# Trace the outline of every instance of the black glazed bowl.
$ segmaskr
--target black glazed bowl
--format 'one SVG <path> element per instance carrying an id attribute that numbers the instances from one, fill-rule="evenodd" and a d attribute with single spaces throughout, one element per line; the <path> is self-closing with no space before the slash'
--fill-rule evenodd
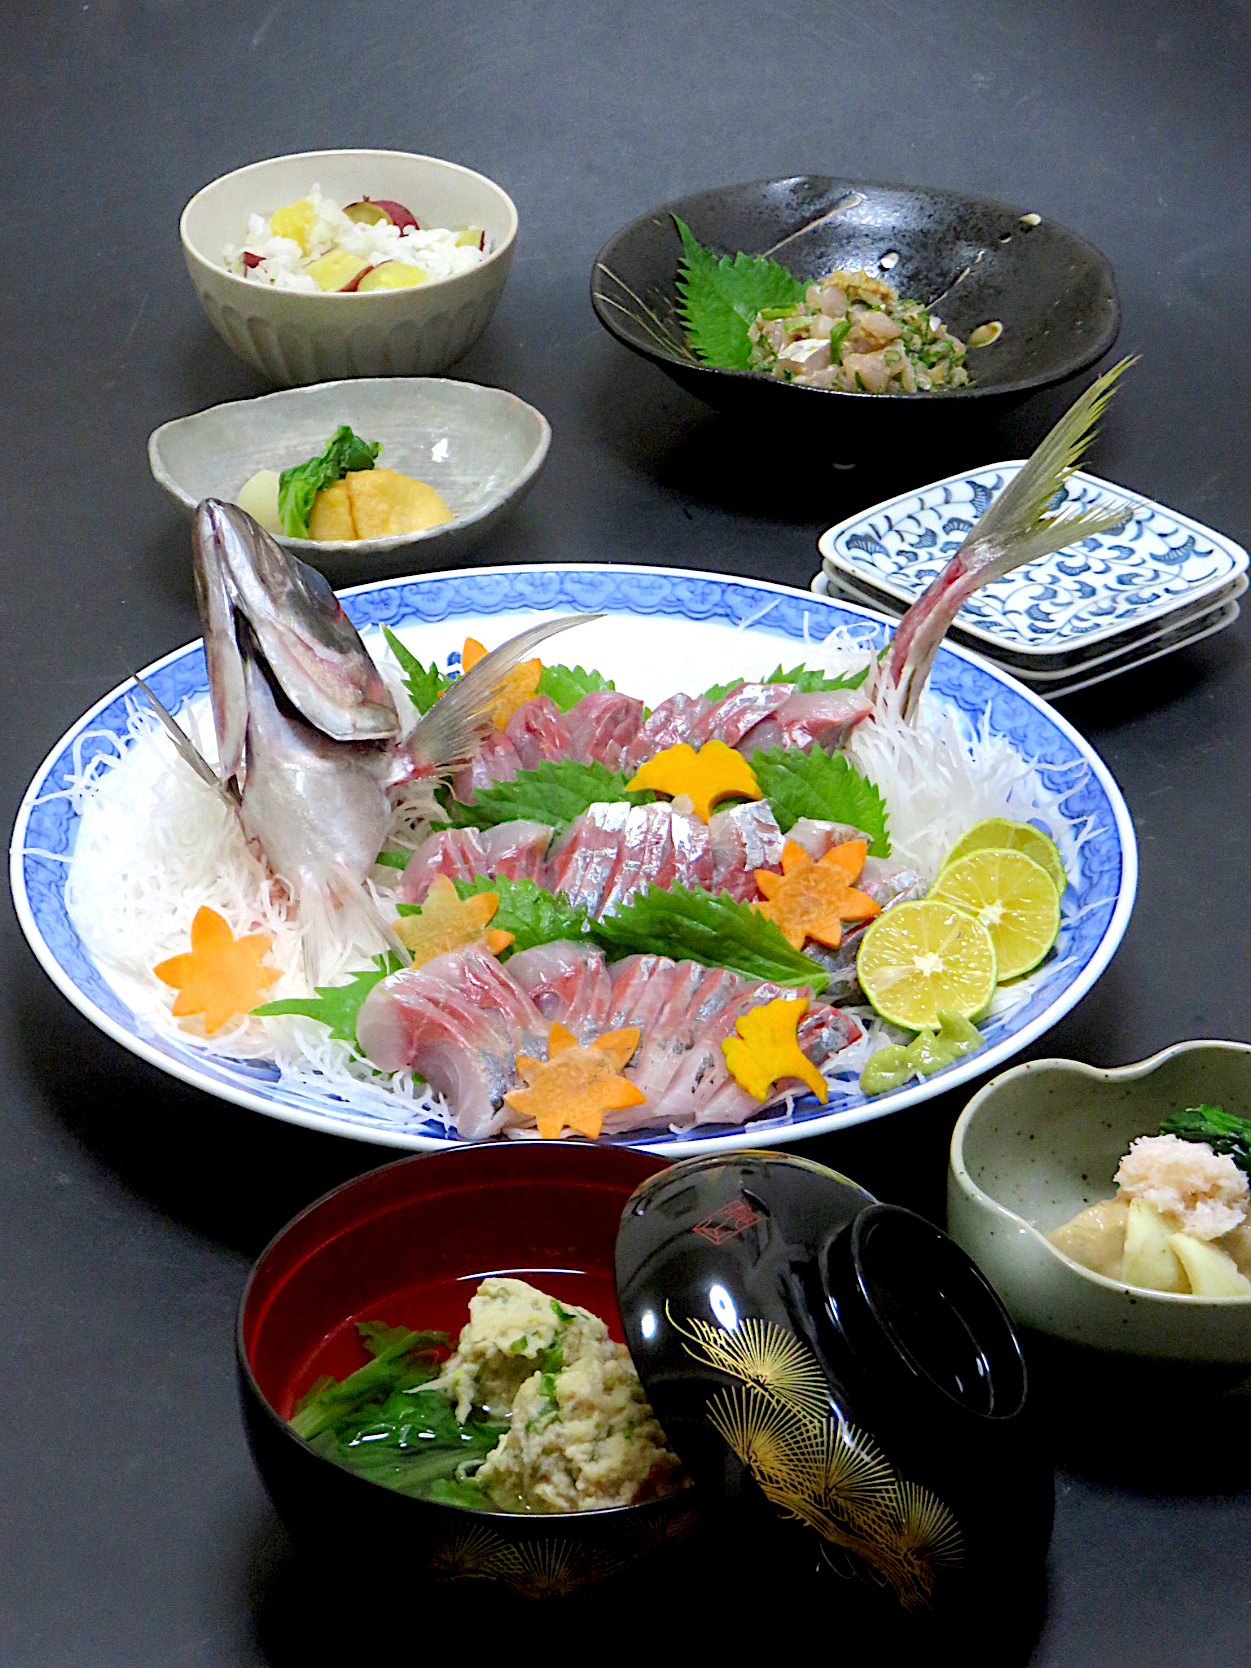
<path id="1" fill-rule="evenodd" d="M 956 1243 L 919 1215 L 879 1202 L 837 1173 L 796 1157 L 748 1152 L 679 1163 L 643 1182 L 626 1208 L 617 1242 L 617 1283 L 626 1339 L 659 1420 L 697 1486 L 703 1518 L 716 1523 L 719 1544 L 773 1549 L 778 1580 L 818 1574 L 818 1602 L 844 1613 L 969 1627 L 1021 1596 L 1040 1580 L 1053 1518 L 1053 1470 L 1027 1396 L 1025 1366 L 1010 1320 L 990 1285 Z"/>
<path id="2" fill-rule="evenodd" d="M 772 424 L 796 417 L 843 441 L 848 452 L 868 450 L 881 441 L 919 440 L 944 431 L 954 417 L 989 416 L 1092 365 L 1116 341 L 1121 312 L 1110 263 L 1076 233 L 1019 208 L 950 191 L 803 175 L 722 187 L 688 196 L 644 214 L 614 235 L 598 254 L 591 276 L 591 301 L 599 321 L 625 346 L 645 357 L 698 397 L 738 416 Z M 806 281 L 837 268 L 866 269 L 881 276 L 905 297 L 924 299 L 963 341 L 980 324 L 998 320 L 1004 331 L 990 346 L 969 351 L 970 387 L 926 393 L 883 395 L 791 385 L 764 373 L 712 368 L 693 359 L 677 316 L 675 283 L 681 244 L 672 216 L 681 216 L 700 242 L 721 254 L 769 255 Z"/>
<path id="3" fill-rule="evenodd" d="M 280 1516 L 311 1562 L 329 1560 L 336 1588 L 354 1564 L 380 1570 L 393 1559 L 407 1598 L 421 1581 L 493 1583 L 500 1598 L 560 1596 L 622 1574 L 634 1581 L 652 1558 L 682 1543 L 695 1529 L 695 1503 L 690 1489 L 628 1507 L 580 1513 L 529 1516 L 479 1511 L 416 1499 L 341 1467 L 295 1434 L 287 1420 L 298 1398 L 324 1373 L 340 1378 L 366 1361 L 353 1324 L 360 1319 L 457 1333 L 468 1316 L 468 1298 L 485 1274 L 508 1273 L 530 1279 L 555 1296 L 593 1309 L 623 1341 L 614 1294 L 614 1242 L 622 1209 L 638 1184 L 665 1166 L 665 1161 L 632 1149 L 567 1142 L 467 1146 L 395 1162 L 350 1181 L 307 1208 L 279 1233 L 254 1265 L 239 1308 L 236 1354 L 245 1426 L 253 1456 Z"/>

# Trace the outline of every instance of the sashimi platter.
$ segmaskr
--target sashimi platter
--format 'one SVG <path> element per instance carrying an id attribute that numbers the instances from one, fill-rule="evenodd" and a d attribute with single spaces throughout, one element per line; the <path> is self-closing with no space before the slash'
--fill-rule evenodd
<path id="1" fill-rule="evenodd" d="M 945 572 L 897 626 L 855 606 L 741 578 L 622 564 L 486 569 L 375 583 L 339 596 L 235 506 L 208 500 L 195 516 L 194 565 L 204 635 L 105 697 L 56 746 L 27 792 L 15 827 L 11 878 L 20 921 L 47 972 L 94 1025 L 141 1057 L 212 1095 L 288 1121 L 405 1149 L 484 1140 L 601 1139 L 673 1154 L 787 1142 L 889 1113 L 989 1072 L 1055 1024 L 1099 978 L 1127 926 L 1137 878 L 1133 826 L 1112 777 L 1086 742 L 1037 696 L 943 637 L 962 601 L 986 579 L 1108 526 L 1098 511 L 1068 517 L 1049 508 L 1109 392 L 1106 377 L 1088 391 L 979 522 Z"/>

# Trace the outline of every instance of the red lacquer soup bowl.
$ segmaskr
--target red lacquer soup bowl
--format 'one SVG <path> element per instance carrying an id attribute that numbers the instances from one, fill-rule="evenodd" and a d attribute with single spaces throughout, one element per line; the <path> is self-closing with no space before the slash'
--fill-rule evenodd
<path id="1" fill-rule="evenodd" d="M 513 1274 L 601 1316 L 618 1342 L 623 1339 L 615 1292 L 614 1249 L 622 1209 L 634 1188 L 666 1165 L 664 1160 L 625 1148 L 565 1142 L 460 1147 L 393 1163 L 348 1182 L 307 1208 L 281 1231 L 256 1262 L 241 1300 L 237 1331 L 238 1372 L 248 1438 L 260 1473 L 294 1540 L 319 1548 L 396 1550 L 409 1574 L 445 1580 L 479 1578 L 531 1595 L 564 1593 L 613 1575 L 689 1536 L 697 1511 L 690 1489 L 628 1507 L 578 1513 L 526 1515 L 476 1510 L 414 1498 L 345 1469 L 302 1440 L 286 1422 L 299 1398 L 322 1376 L 344 1377 L 368 1360 L 355 1327 L 366 1320 L 459 1333 L 476 1283 L 489 1274 Z"/>

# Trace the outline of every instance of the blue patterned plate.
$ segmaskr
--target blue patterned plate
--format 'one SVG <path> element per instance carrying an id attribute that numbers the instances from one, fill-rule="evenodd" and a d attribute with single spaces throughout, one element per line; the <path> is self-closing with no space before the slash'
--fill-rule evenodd
<path id="1" fill-rule="evenodd" d="M 1130 632 L 1207 600 L 1210 604 L 1248 568 L 1248 554 L 1233 541 L 1187 517 L 1078 470 L 1068 480 L 1063 500 L 1085 508 L 1106 499 L 1126 505 L 1126 520 L 1121 528 L 1085 540 L 988 584 L 965 604 L 958 618 L 962 638 L 1010 656 L 1026 671 L 1031 664 L 1063 666 L 1085 658 L 1093 647 Z M 835 578 L 841 573 L 906 609 L 944 567 L 997 492 L 1021 469 L 1019 460 L 957 475 L 878 505 L 827 530 L 818 541 L 824 564 Z"/>
<path id="2" fill-rule="evenodd" d="M 576 657 L 653 703 L 678 687 L 698 690 L 740 671 L 762 676 L 780 659 L 791 665 L 804 657 L 804 644 L 844 625 L 875 645 L 890 635 L 886 621 L 857 606 L 750 580 L 648 567 L 571 565 L 562 567 L 481 569 L 380 582 L 344 593 L 345 608 L 370 642 L 384 625 L 398 632 L 417 655 L 445 664 L 467 634 L 498 641 L 548 611 L 603 610 L 607 618 L 579 630 Z M 1047 705 L 1014 681 L 959 649 L 941 650 L 930 685 L 933 697 L 972 726 L 984 718 L 1063 798 L 1064 816 L 1073 830 L 1089 827 L 1067 895 L 1057 951 L 1015 1005 L 985 1022 L 986 1048 L 924 1082 L 866 1103 L 853 1077 L 832 1087 L 827 1107 L 806 1095 L 788 1116 L 763 1117 L 744 1126 L 707 1128 L 679 1138 L 634 1137 L 632 1144 L 675 1155 L 788 1142 L 875 1118 L 987 1074 L 1034 1041 L 1074 1006 L 1101 975 L 1126 930 L 1136 889 L 1137 853 L 1130 815 L 1108 770 L 1081 736 Z M 216 1096 L 287 1121 L 398 1148 L 432 1149 L 454 1139 L 438 1124 L 398 1104 L 393 1114 L 285 1081 L 271 1064 L 217 1057 L 136 1015 L 85 950 L 67 914 L 63 889 L 78 818 L 61 792 L 79 768 L 125 735 L 133 687 L 121 686 L 91 709 L 52 750 L 23 798 L 12 838 L 10 872 L 17 915 L 39 961 L 67 997 L 103 1032 L 148 1062 Z M 173 652 L 144 673 L 163 702 L 175 712 L 184 700 L 207 700 L 206 666 L 199 642 Z"/>

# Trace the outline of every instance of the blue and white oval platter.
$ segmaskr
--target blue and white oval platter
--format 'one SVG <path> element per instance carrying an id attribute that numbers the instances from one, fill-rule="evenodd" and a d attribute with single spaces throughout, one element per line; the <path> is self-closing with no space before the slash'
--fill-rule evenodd
<path id="1" fill-rule="evenodd" d="M 843 626 L 867 643 L 882 645 L 892 629 L 883 618 L 857 606 L 752 580 L 641 566 L 567 565 L 553 568 L 488 568 L 379 582 L 344 593 L 344 606 L 372 648 L 383 625 L 396 632 L 415 654 L 446 666 L 468 634 L 495 643 L 549 612 L 601 611 L 607 616 L 562 640 L 563 658 L 597 668 L 652 704 L 678 689 L 697 690 L 738 675 L 765 675 L 779 660 L 789 666 L 805 659 L 805 645 Z M 1069 827 L 1086 831 L 1066 898 L 1057 950 L 1013 1006 L 983 1022 L 986 1047 L 931 1078 L 867 1102 L 852 1075 L 832 1087 L 828 1106 L 806 1095 L 787 1116 L 767 1116 L 736 1127 L 707 1127 L 679 1137 L 639 1134 L 630 1143 L 675 1156 L 789 1142 L 882 1116 L 988 1074 L 1043 1034 L 1076 1004 L 1104 971 L 1126 929 L 1136 892 L 1137 852 L 1130 816 L 1110 773 L 1083 738 L 1045 703 L 1012 679 L 958 648 L 944 647 L 933 669 L 929 697 L 973 727 L 984 720 L 1059 793 Z M 37 957 L 62 992 L 100 1030 L 148 1062 L 207 1093 L 289 1122 L 398 1148 L 434 1150 L 458 1138 L 399 1103 L 393 1116 L 285 1081 L 269 1063 L 215 1057 L 136 1016 L 85 949 L 67 913 L 63 888 L 79 819 L 62 791 L 96 752 L 115 753 L 117 738 L 125 736 L 135 686 L 126 684 L 104 698 L 54 747 L 22 799 L 11 846 L 11 882 L 18 917 Z M 169 709 L 208 698 L 203 648 L 198 641 L 167 656 L 143 674 Z"/>

